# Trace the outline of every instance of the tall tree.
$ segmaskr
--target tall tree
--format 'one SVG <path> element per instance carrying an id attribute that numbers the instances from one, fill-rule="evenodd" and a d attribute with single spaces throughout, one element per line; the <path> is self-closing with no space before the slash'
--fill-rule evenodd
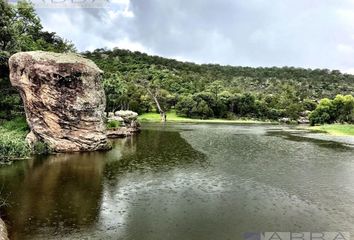
<path id="1" fill-rule="evenodd" d="M 167 84 L 166 83 L 171 77 L 171 73 L 166 69 L 160 69 L 153 65 L 153 66 L 136 70 L 130 76 L 133 82 L 138 86 L 144 89 L 155 103 L 157 109 L 160 114 L 161 120 L 162 122 L 166 122 L 167 118 L 166 112 L 168 108 L 166 104 L 167 103 L 166 98 L 169 95 L 167 90 L 162 87 Z"/>

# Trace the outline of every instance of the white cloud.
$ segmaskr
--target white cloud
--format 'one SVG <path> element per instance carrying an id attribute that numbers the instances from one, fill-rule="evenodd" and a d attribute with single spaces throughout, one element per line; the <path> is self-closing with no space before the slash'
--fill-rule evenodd
<path id="1" fill-rule="evenodd" d="M 343 70 L 344 73 L 350 74 L 354 74 L 354 68 L 351 68 Z"/>
<path id="2" fill-rule="evenodd" d="M 146 52 L 168 57 L 176 57 L 181 60 L 194 61 L 201 63 L 216 63 L 236 65 L 261 66 L 281 66 L 288 65 L 309 68 L 322 68 L 339 69 L 345 71 L 354 67 L 354 31 L 353 27 L 354 17 L 354 2 L 350 0 L 335 1 L 329 0 L 318 1 L 298 0 L 274 0 L 270 1 L 260 0 L 222 0 L 218 1 L 210 0 L 111 0 L 106 9 L 38 9 L 45 29 L 56 32 L 65 38 L 72 40 L 80 51 L 106 47 L 112 48 L 117 47 Z"/>
<path id="3" fill-rule="evenodd" d="M 352 54 L 354 53 L 354 49 L 353 46 L 345 44 L 338 44 L 337 46 L 337 50 L 342 53 L 347 54 Z"/>
<path id="4" fill-rule="evenodd" d="M 109 2 L 116 4 L 121 4 L 127 6 L 130 4 L 130 0 L 110 0 Z"/>
<path id="5" fill-rule="evenodd" d="M 354 21 L 354 9 L 338 9 L 336 12 L 340 19 L 344 21 L 345 22 L 346 22 L 350 23 Z"/>
<path id="6" fill-rule="evenodd" d="M 112 48 L 117 47 L 121 49 L 128 49 L 132 51 L 136 51 L 145 52 L 150 54 L 154 54 L 153 53 L 150 49 L 145 48 L 141 43 L 132 41 L 126 37 L 124 38 L 119 40 L 115 42 L 110 41 L 105 43 L 105 46 L 109 48 Z"/>

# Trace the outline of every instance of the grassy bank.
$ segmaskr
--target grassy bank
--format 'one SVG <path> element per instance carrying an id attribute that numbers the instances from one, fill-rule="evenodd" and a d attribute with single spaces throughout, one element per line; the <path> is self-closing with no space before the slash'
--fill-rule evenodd
<path id="1" fill-rule="evenodd" d="M 258 123 L 262 124 L 267 123 L 273 123 L 275 122 L 268 121 L 264 121 L 249 119 L 238 119 L 234 120 L 220 119 L 195 119 L 177 116 L 176 111 L 172 111 L 167 113 L 167 122 L 171 122 L 192 123 Z M 138 120 L 142 122 L 160 122 L 161 120 L 159 113 L 151 112 L 149 113 L 145 113 L 141 115 L 139 115 Z"/>
<path id="2" fill-rule="evenodd" d="M 321 131 L 325 132 L 332 135 L 347 135 L 354 136 L 354 125 L 352 124 L 326 124 L 328 125 L 324 125 L 309 127 L 308 129 L 312 130 Z"/>
<path id="3" fill-rule="evenodd" d="M 4 162 L 9 161 L 16 159 L 28 157 L 30 153 L 30 150 L 28 146 L 25 141 L 25 138 L 28 132 L 28 127 L 24 118 L 18 118 L 11 121 L 1 122 L 0 125 L 0 162 Z"/>

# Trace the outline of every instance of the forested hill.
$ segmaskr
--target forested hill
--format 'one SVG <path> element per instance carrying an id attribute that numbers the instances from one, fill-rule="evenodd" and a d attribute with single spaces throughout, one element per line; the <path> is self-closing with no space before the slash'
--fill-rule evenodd
<path id="1" fill-rule="evenodd" d="M 289 67 L 256 67 L 223 66 L 215 64 L 197 64 L 169 59 L 157 56 L 152 56 L 139 52 L 132 52 L 128 50 L 116 49 L 112 50 L 98 49 L 92 52 L 85 52 L 84 55 L 96 62 L 97 65 L 107 73 L 114 73 L 119 72 L 124 76 L 133 72 L 139 71 L 139 68 L 148 69 L 153 66 L 156 69 L 164 69 L 170 71 L 174 76 L 173 78 L 174 82 L 167 85 L 167 90 L 173 93 L 192 93 L 202 91 L 211 83 L 215 81 L 221 81 L 223 86 L 233 92 L 245 92 L 275 94 L 280 93 L 287 87 L 291 87 L 296 91 L 300 98 L 318 99 L 326 97 L 333 97 L 339 94 L 354 94 L 354 75 L 344 74 L 337 70 L 319 69 L 308 69 Z"/>

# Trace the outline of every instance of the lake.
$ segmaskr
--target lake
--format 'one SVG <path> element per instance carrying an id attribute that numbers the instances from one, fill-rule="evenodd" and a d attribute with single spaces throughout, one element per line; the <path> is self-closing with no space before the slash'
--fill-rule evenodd
<path id="1" fill-rule="evenodd" d="M 334 137 L 309 133 L 284 126 L 268 125 L 186 124 L 144 124 L 141 134 L 130 138 L 115 140 L 112 151 L 71 154 L 61 154 L 21 161 L 9 166 L 0 168 L 1 198 L 6 199 L 7 205 L 1 208 L 1 215 L 8 225 L 11 239 L 85 239 L 166 240 L 172 239 L 189 240 L 209 240 L 243 239 L 244 232 L 277 231 L 307 231 L 344 231 L 354 233 L 354 148 L 353 137 Z"/>

